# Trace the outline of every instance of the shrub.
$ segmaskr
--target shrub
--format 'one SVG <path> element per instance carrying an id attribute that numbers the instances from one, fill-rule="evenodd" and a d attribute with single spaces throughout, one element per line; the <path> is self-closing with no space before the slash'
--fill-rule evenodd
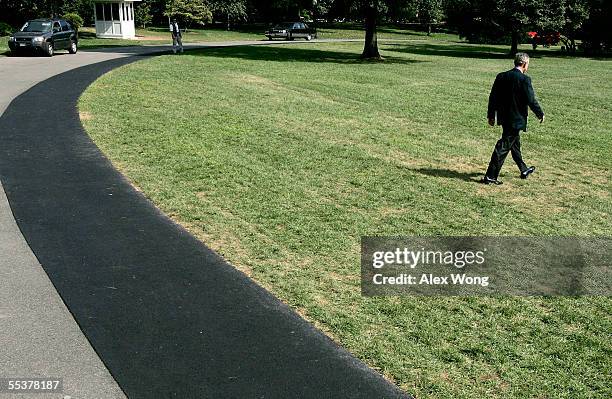
<path id="1" fill-rule="evenodd" d="M 75 30 L 76 30 L 80 29 L 83 25 L 83 19 L 76 13 L 66 13 L 61 17 L 70 23 Z"/>
<path id="2" fill-rule="evenodd" d="M 7 36 L 11 34 L 15 31 L 11 26 L 4 22 L 1 22 L 0 20 L 0 36 Z"/>

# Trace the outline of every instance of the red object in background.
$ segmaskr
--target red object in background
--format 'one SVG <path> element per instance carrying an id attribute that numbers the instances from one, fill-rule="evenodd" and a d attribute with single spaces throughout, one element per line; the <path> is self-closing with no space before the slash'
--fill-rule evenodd
<path id="1" fill-rule="evenodd" d="M 558 32 L 552 32 L 540 33 L 533 31 L 526 33 L 531 38 L 534 48 L 538 45 L 543 45 L 547 47 L 549 46 L 558 44 L 560 42 L 561 34 Z"/>

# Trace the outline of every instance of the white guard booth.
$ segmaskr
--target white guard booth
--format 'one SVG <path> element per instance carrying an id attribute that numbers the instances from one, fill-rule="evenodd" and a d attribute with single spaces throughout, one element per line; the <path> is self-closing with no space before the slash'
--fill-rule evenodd
<path id="1" fill-rule="evenodd" d="M 134 7 L 134 2 L 138 2 L 142 0 L 129 0 L 125 1 L 115 0 L 95 0 L 94 7 L 95 18 L 96 36 L 102 38 L 112 38 L 135 39 Z"/>

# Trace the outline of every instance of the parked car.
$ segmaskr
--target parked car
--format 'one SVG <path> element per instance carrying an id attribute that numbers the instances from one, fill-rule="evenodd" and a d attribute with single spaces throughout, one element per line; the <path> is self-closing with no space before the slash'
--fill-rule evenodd
<path id="1" fill-rule="evenodd" d="M 277 25 L 265 32 L 265 36 L 267 36 L 269 40 L 273 40 L 275 38 L 282 38 L 286 40 L 293 40 L 296 38 L 303 38 L 307 40 L 310 40 L 317 37 L 317 33 L 315 28 L 311 28 L 306 24 L 302 22 L 291 22 Z"/>
<path id="2" fill-rule="evenodd" d="M 527 33 L 528 37 L 531 39 L 531 43 L 534 51 L 538 45 L 542 45 L 547 48 L 552 45 L 556 45 L 560 42 L 561 38 L 561 34 L 558 32 L 538 32 L 532 31 Z"/>
<path id="3" fill-rule="evenodd" d="M 17 53 L 21 51 L 26 50 L 42 53 L 48 56 L 53 56 L 56 50 L 68 50 L 70 54 L 75 54 L 78 49 L 78 40 L 77 33 L 67 21 L 53 18 L 55 19 L 37 19 L 26 22 L 20 30 L 9 37 L 9 47 L 12 53 Z"/>

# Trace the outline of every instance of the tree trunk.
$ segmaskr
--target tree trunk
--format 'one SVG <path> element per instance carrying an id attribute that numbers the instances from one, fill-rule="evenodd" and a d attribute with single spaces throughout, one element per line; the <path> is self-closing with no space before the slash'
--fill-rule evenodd
<path id="1" fill-rule="evenodd" d="M 571 53 L 575 53 L 577 48 L 576 49 L 576 45 L 574 37 L 572 36 L 570 39 L 570 51 Z"/>
<path id="2" fill-rule="evenodd" d="M 518 47 L 519 35 L 517 31 L 513 30 L 512 33 L 512 39 L 511 46 L 510 55 L 514 56 L 518 51 Z"/>
<path id="3" fill-rule="evenodd" d="M 432 28 L 431 30 L 431 25 L 432 24 L 428 23 L 428 31 L 427 36 L 430 36 L 431 34 Z"/>
<path id="4" fill-rule="evenodd" d="M 378 48 L 377 43 L 377 35 L 376 31 L 377 25 L 377 2 L 373 2 L 373 4 L 368 5 L 366 10 L 365 17 L 365 40 L 363 52 L 360 58 L 369 59 L 381 59 Z"/>

